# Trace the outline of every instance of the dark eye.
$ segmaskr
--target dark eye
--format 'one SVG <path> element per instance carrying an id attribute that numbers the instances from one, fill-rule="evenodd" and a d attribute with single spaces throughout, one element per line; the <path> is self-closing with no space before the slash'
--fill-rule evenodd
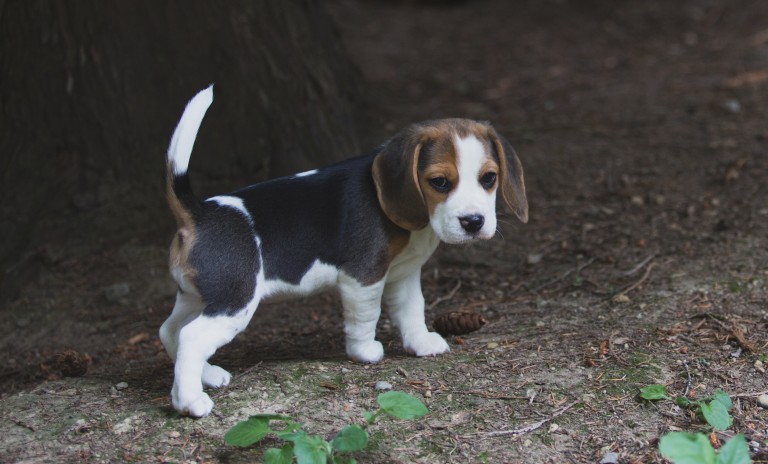
<path id="1" fill-rule="evenodd" d="M 429 180 L 429 182 L 434 189 L 439 192 L 443 193 L 448 192 L 451 188 L 451 183 L 447 178 L 443 177 L 436 177 Z"/>
<path id="2" fill-rule="evenodd" d="M 486 189 L 491 189 L 494 185 L 496 181 L 497 176 L 496 173 L 492 172 L 488 172 L 481 177 L 480 180 L 481 185 Z"/>

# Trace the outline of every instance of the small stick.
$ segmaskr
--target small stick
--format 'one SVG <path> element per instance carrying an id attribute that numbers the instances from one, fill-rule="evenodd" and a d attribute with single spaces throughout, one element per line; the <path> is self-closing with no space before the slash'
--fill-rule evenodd
<path id="1" fill-rule="evenodd" d="M 427 306 L 427 309 L 430 310 L 440 303 L 448 300 L 452 298 L 461 286 L 461 281 L 459 280 L 454 288 L 446 295 L 437 298 Z"/>
<path id="2" fill-rule="evenodd" d="M 686 398 L 690 390 L 692 382 L 692 379 L 690 373 L 689 366 L 687 361 L 684 361 L 683 364 L 686 370 L 687 376 L 686 386 L 683 395 Z"/>
<path id="3" fill-rule="evenodd" d="M 641 285 L 647 280 L 650 275 L 651 271 L 655 266 L 655 263 L 651 263 L 646 269 L 646 270 L 642 277 L 637 281 L 629 286 L 618 293 L 620 295 L 625 295 L 635 289 Z"/>
<path id="4" fill-rule="evenodd" d="M 593 263 L 597 258 L 593 257 L 586 262 L 582 264 L 575 268 L 570 269 L 565 272 L 560 276 L 552 279 L 548 281 L 533 289 L 532 292 L 536 293 L 545 288 L 563 280 L 573 273 L 576 272 L 580 272 L 587 267 Z"/>
<path id="5" fill-rule="evenodd" d="M 645 259 L 638 264 L 633 268 L 623 273 L 623 276 L 628 277 L 634 274 L 641 269 L 657 255 L 657 252 L 654 252 L 654 253 L 650 255 Z"/>
<path id="6" fill-rule="evenodd" d="M 768 390 L 764 390 L 764 391 L 759 392 L 755 392 L 736 394 L 734 394 L 728 395 L 732 398 L 734 398 L 757 397 L 766 394 L 768 394 Z"/>
<path id="7" fill-rule="evenodd" d="M 510 436 L 508 435 L 517 436 L 522 435 L 533 431 L 539 428 L 548 422 L 553 420 L 567 411 L 582 400 L 576 400 L 557 411 L 551 416 L 540 421 L 518 429 L 506 430 L 478 433 L 489 436 Z"/>

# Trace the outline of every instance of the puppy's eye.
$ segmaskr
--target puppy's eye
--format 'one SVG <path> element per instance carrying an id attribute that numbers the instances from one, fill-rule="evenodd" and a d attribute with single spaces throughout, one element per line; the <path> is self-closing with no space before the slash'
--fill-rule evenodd
<path id="1" fill-rule="evenodd" d="M 486 189 L 491 189 L 494 185 L 496 181 L 497 177 L 496 173 L 492 172 L 488 172 L 481 177 L 480 180 L 481 185 Z"/>
<path id="2" fill-rule="evenodd" d="M 430 185 L 437 191 L 441 193 L 448 192 L 451 188 L 451 183 L 447 178 L 443 177 L 436 177 L 429 180 Z"/>

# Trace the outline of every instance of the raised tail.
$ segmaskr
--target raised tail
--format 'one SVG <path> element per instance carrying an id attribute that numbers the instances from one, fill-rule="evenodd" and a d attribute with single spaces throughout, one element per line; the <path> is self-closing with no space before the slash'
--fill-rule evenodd
<path id="1" fill-rule="evenodd" d="M 167 153 L 166 196 L 179 228 L 192 227 L 192 212 L 201 205 L 194 195 L 192 191 L 187 172 L 190 159 L 197 133 L 203 118 L 213 99 L 213 86 L 211 85 L 194 96 L 187 105 L 173 134 Z"/>

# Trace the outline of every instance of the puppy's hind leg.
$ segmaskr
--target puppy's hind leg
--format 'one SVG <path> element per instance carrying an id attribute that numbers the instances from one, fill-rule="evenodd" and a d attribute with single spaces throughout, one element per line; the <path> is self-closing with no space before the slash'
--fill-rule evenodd
<path id="1" fill-rule="evenodd" d="M 207 310 L 184 326 L 179 332 L 177 355 L 174 373 L 175 374 L 172 392 L 172 404 L 176 410 L 194 417 L 203 417 L 209 414 L 213 406 L 213 402 L 207 394 L 203 392 L 203 384 L 216 387 L 224 385 L 229 382 L 230 375 L 222 368 L 208 364 L 207 360 L 222 346 L 229 342 L 246 327 L 258 305 L 258 299 L 254 298 L 246 307 L 232 315 L 221 314 L 217 315 L 206 315 L 215 312 Z"/>
<path id="2" fill-rule="evenodd" d="M 198 295 L 180 290 L 177 294 L 175 304 L 171 314 L 159 329 L 159 337 L 169 356 L 175 364 L 177 353 L 179 332 L 182 327 L 201 313 L 204 307 L 204 303 L 200 299 Z"/>

